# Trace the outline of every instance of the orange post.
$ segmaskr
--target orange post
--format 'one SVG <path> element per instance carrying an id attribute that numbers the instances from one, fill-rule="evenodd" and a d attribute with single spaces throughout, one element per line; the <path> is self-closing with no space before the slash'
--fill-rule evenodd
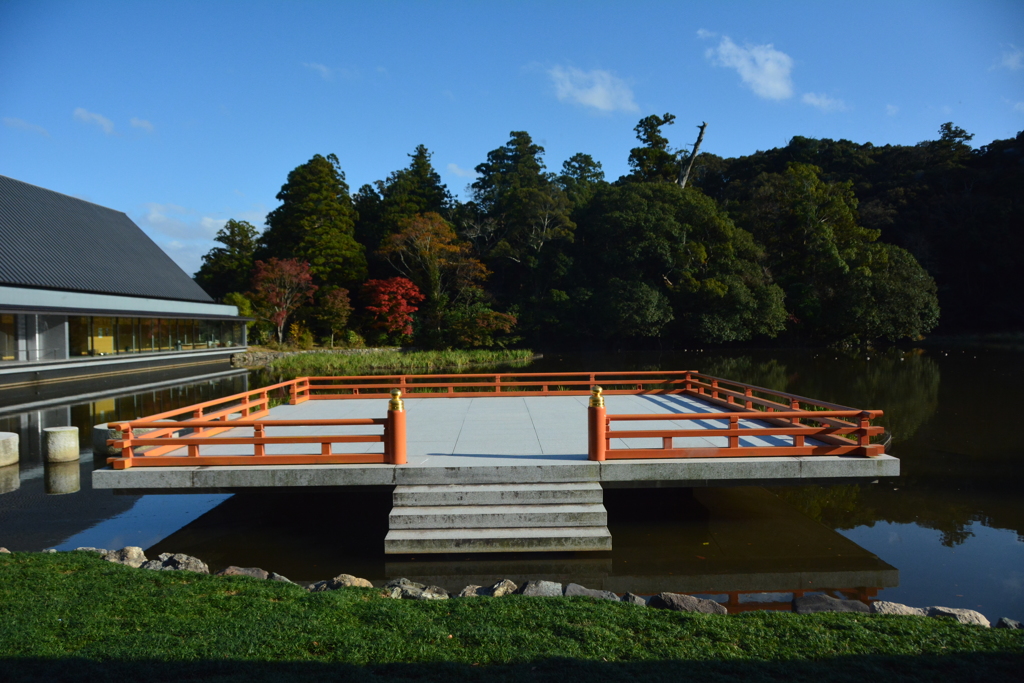
<path id="1" fill-rule="evenodd" d="M 388 423 L 390 435 L 388 441 L 391 463 L 397 465 L 403 465 L 407 463 L 406 444 L 406 416 L 404 410 L 404 403 L 401 398 L 401 391 L 397 389 L 392 389 L 388 409 Z"/>
<path id="2" fill-rule="evenodd" d="M 590 460 L 599 461 L 604 461 L 606 456 L 607 442 L 607 428 L 606 411 L 601 386 L 595 386 L 592 390 L 592 394 L 588 410 L 588 456 Z"/>

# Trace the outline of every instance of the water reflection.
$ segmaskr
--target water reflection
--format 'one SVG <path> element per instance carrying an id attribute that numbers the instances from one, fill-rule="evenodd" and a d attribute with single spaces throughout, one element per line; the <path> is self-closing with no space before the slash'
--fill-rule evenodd
<path id="1" fill-rule="evenodd" d="M 14 491 L 20 488 L 20 470 L 18 464 L 12 464 L 0 468 L 0 495 Z"/>
<path id="2" fill-rule="evenodd" d="M 469 584 L 487 585 L 504 577 L 520 583 L 528 579 L 574 582 L 598 589 L 646 594 L 668 591 L 708 595 L 730 605 L 730 610 L 780 608 L 801 591 L 832 591 L 867 598 L 899 583 L 899 571 L 872 553 L 800 513 L 762 488 L 605 490 L 613 548 L 610 553 L 432 555 L 421 557 L 385 556 L 382 551 L 392 497 L 388 488 L 305 492 L 241 493 L 149 548 L 146 553 L 183 552 L 203 558 L 215 570 L 230 565 L 257 566 L 284 574 L 295 581 L 312 582 L 346 572 L 379 582 L 401 576 L 456 591 Z"/>
<path id="3" fill-rule="evenodd" d="M 48 495 L 61 495 L 75 493 L 81 490 L 80 462 L 76 460 L 70 462 L 48 463 L 45 467 L 45 490 Z"/>

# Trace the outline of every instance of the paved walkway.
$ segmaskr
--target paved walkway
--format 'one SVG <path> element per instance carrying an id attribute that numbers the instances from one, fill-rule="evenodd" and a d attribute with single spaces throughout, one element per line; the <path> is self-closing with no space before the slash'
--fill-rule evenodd
<path id="1" fill-rule="evenodd" d="M 510 397 L 405 399 L 408 464 L 421 466 L 522 465 L 524 458 L 539 465 L 542 461 L 587 460 L 587 396 L 552 396 L 546 397 Z M 274 407 L 268 419 L 341 419 L 385 417 L 387 406 L 385 399 L 350 399 L 312 402 Z M 699 400 L 676 395 L 615 395 L 605 397 L 607 414 L 721 413 L 721 409 Z M 614 431 L 669 429 L 713 429 L 727 427 L 727 420 L 704 420 L 612 422 Z M 381 426 L 359 427 L 268 427 L 267 436 L 343 434 L 380 434 Z M 727 447 L 727 437 L 710 436 L 675 439 L 675 447 L 688 448 Z M 792 446 L 791 437 L 740 437 L 741 446 Z M 612 448 L 661 448 L 661 439 L 613 439 Z M 319 452 L 316 444 L 267 445 L 267 454 Z M 384 444 L 356 444 L 334 444 L 335 453 L 380 453 Z M 203 446 L 203 455 L 250 454 L 251 446 Z M 740 420 L 742 428 L 771 426 L 757 420 Z M 237 435 L 251 436 L 251 429 L 239 429 Z"/>

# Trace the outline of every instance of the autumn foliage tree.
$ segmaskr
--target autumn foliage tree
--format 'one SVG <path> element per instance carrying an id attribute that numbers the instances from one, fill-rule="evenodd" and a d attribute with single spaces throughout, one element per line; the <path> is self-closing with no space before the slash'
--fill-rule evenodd
<path id="1" fill-rule="evenodd" d="M 283 259 L 271 258 L 267 262 L 257 261 L 252 282 L 254 307 L 256 315 L 276 326 L 278 344 L 283 342 L 284 330 L 289 316 L 305 302 L 312 302 L 314 293 L 318 288 L 313 284 L 309 263 L 293 259 Z"/>
<path id="2" fill-rule="evenodd" d="M 317 304 L 316 318 L 329 332 L 331 349 L 334 347 L 334 336 L 345 328 L 353 309 L 350 299 L 348 290 L 343 288 L 327 288 L 318 299 Z"/>
<path id="3" fill-rule="evenodd" d="M 373 327 L 387 334 L 398 334 L 410 337 L 413 333 L 412 314 L 418 310 L 417 304 L 423 301 L 425 297 L 414 283 L 403 277 L 393 277 L 382 280 L 376 279 L 368 280 L 363 287 L 363 296 L 367 303 L 366 310 L 373 314 Z"/>

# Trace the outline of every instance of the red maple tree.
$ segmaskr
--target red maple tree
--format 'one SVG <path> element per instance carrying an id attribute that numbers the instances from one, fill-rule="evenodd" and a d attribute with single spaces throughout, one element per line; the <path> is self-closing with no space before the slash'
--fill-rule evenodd
<path id="1" fill-rule="evenodd" d="M 293 259 L 283 259 L 271 258 L 268 262 L 256 261 L 252 284 L 255 309 L 258 316 L 275 325 L 277 330 L 278 343 L 282 343 L 285 326 L 288 318 L 305 301 L 313 302 L 313 293 L 319 288 L 312 281 L 309 263 Z"/>
<path id="2" fill-rule="evenodd" d="M 384 280 L 371 279 L 363 285 L 363 294 L 368 304 L 365 308 L 374 314 L 373 326 L 388 333 L 400 333 L 407 336 L 412 334 L 412 314 L 420 309 L 414 305 L 423 301 L 425 297 L 414 283 L 403 277 L 394 277 Z"/>

